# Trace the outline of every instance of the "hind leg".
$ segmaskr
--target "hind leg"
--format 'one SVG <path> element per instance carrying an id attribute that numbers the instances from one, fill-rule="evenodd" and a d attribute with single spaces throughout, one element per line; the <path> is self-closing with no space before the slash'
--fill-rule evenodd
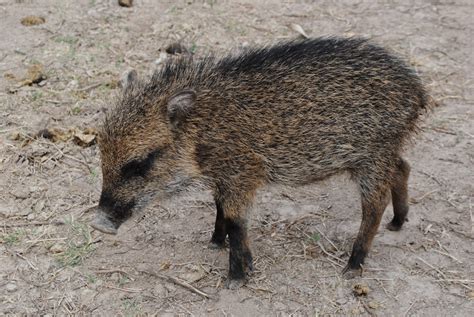
<path id="1" fill-rule="evenodd" d="M 342 273 L 348 277 L 352 275 L 348 272 L 360 270 L 365 258 L 368 253 L 375 235 L 381 222 L 382 216 L 387 205 L 387 196 L 389 185 L 388 176 L 386 179 L 380 178 L 375 175 L 372 176 L 370 174 L 359 177 L 359 182 L 361 194 L 362 216 L 362 220 L 357 238 L 354 243 L 351 255 L 347 264 Z M 375 173 L 377 172 L 370 171 L 368 173 Z"/>
<path id="2" fill-rule="evenodd" d="M 215 203 L 217 212 L 215 224 L 215 228 L 211 239 L 209 244 L 209 248 L 213 249 L 224 248 L 225 244 L 225 240 L 227 235 L 226 226 L 224 216 L 224 212 L 222 204 L 218 199 L 215 199 Z"/>
<path id="3" fill-rule="evenodd" d="M 402 226 L 406 219 L 406 216 L 409 210 L 408 201 L 408 194 L 407 189 L 408 185 L 408 181 L 410 170 L 410 166 L 404 159 L 400 158 L 396 170 L 393 184 L 391 188 L 392 201 L 394 213 L 394 216 L 391 222 L 387 224 L 387 228 L 392 231 L 396 231 L 400 230 Z"/>

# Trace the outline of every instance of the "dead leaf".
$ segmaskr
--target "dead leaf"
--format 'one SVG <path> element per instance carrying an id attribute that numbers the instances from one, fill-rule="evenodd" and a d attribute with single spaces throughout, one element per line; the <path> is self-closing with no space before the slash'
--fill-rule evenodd
<path id="1" fill-rule="evenodd" d="M 66 131 L 56 128 L 49 128 L 47 129 L 43 129 L 38 132 L 35 136 L 37 138 L 45 138 L 51 140 L 52 142 L 56 142 L 60 141 L 64 142 L 70 139 L 72 134 L 71 135 L 71 131 Z"/>
<path id="2" fill-rule="evenodd" d="M 357 284 L 353 285 L 353 292 L 355 296 L 367 296 L 367 295 L 370 291 L 369 287 L 366 285 L 360 284 Z"/>
<path id="3" fill-rule="evenodd" d="M 27 16 L 21 19 L 21 24 L 25 26 L 30 26 L 39 25 L 45 23 L 46 21 L 44 17 L 37 16 L 31 15 L 32 16 Z"/>
<path id="4" fill-rule="evenodd" d="M 33 64 L 28 68 L 27 73 L 24 78 L 19 82 L 20 86 L 24 86 L 28 85 L 37 84 L 46 79 L 43 68 L 43 65 L 39 64 Z"/>
<path id="5" fill-rule="evenodd" d="M 180 278 L 188 282 L 189 283 L 194 283 L 200 280 L 205 277 L 206 274 L 205 273 L 203 269 L 197 266 L 193 265 L 190 267 L 191 271 L 190 272 L 186 272 L 179 275 Z"/>
<path id="6" fill-rule="evenodd" d="M 289 25 L 290 29 L 298 33 L 303 37 L 307 39 L 309 38 L 309 37 L 301 26 L 297 24 L 293 23 Z"/>
<path id="7" fill-rule="evenodd" d="M 2 76 L 6 79 L 11 80 L 16 80 L 16 78 L 14 74 L 10 73 L 4 73 L 4 76 Z"/>
<path id="8" fill-rule="evenodd" d="M 115 79 L 111 79 L 110 81 L 105 84 L 106 87 L 110 89 L 115 89 L 119 87 L 120 87 L 121 84 L 119 80 Z"/>
<path id="9" fill-rule="evenodd" d="M 91 128 L 88 128 L 82 131 L 74 131 L 73 135 L 73 139 L 74 143 L 82 147 L 87 147 L 92 145 L 96 143 L 97 132 L 96 130 Z"/>
<path id="10" fill-rule="evenodd" d="M 66 142 L 72 139 L 74 143 L 78 145 L 83 147 L 87 147 L 92 145 L 96 143 L 96 139 L 98 134 L 97 130 L 93 128 L 87 128 L 83 130 L 80 130 L 76 128 L 71 128 L 67 130 L 60 129 L 56 128 L 47 128 L 41 130 L 35 134 L 30 137 L 30 139 L 40 138 L 44 138 L 52 141 L 53 142 Z M 10 137 L 21 140 L 22 138 L 21 134 L 16 133 Z"/>

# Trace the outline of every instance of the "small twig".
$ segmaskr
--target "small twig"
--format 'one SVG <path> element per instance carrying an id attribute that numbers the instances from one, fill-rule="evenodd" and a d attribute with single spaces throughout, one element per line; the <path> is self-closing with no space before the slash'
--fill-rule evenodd
<path id="1" fill-rule="evenodd" d="M 16 227 L 33 226 L 52 225 L 64 225 L 64 222 L 60 221 L 54 221 L 52 222 L 37 222 L 19 223 L 4 223 L 0 225 L 0 227 L 12 228 Z"/>
<path id="2" fill-rule="evenodd" d="M 116 273 L 120 273 L 126 276 L 132 281 L 134 281 L 134 278 L 131 277 L 129 273 L 123 270 L 119 269 L 110 269 L 108 270 L 97 270 L 93 271 L 94 273 L 101 274 Z"/>
<path id="3" fill-rule="evenodd" d="M 474 235 L 474 218 L 472 208 L 472 201 L 470 198 L 469 203 L 470 218 L 471 222 L 471 235 Z"/>
<path id="4" fill-rule="evenodd" d="M 413 301 L 409 307 L 405 312 L 404 316 L 407 316 L 412 307 L 414 306 L 417 301 L 415 301 L 417 300 Z"/>
<path id="5" fill-rule="evenodd" d="M 45 239 L 29 240 L 25 241 L 25 243 L 31 243 L 35 244 L 40 242 L 55 241 L 59 241 L 66 240 L 69 238 L 65 237 L 63 238 L 49 238 Z"/>
<path id="6" fill-rule="evenodd" d="M 322 244 L 321 244 L 319 240 L 317 243 L 319 247 L 320 247 L 323 252 L 324 253 L 328 256 L 337 260 L 341 262 L 345 262 L 343 260 L 333 255 L 326 251 Z M 330 261 L 334 264 L 340 267 L 344 267 L 345 266 L 340 264 L 338 263 L 337 263 Z"/>
<path id="7" fill-rule="evenodd" d="M 420 173 L 427 176 L 436 182 L 438 185 L 443 186 L 443 184 L 434 176 L 433 175 L 423 171 L 419 171 L 419 173 Z"/>
<path id="8" fill-rule="evenodd" d="M 414 197 L 410 199 L 410 203 L 415 204 L 417 204 L 421 202 L 422 200 L 430 195 L 439 191 L 439 189 L 436 189 L 426 193 L 419 197 Z"/>
<path id="9" fill-rule="evenodd" d="M 461 264 L 464 263 L 452 255 L 448 253 L 443 252 L 435 249 L 432 250 L 442 255 L 444 255 L 451 258 L 452 259 Z"/>
<path id="10" fill-rule="evenodd" d="M 121 288 L 110 285 L 104 285 L 104 287 L 108 288 L 122 291 L 132 293 L 139 293 L 144 291 L 141 289 L 124 288 Z"/>
<path id="11" fill-rule="evenodd" d="M 383 278 L 371 278 L 363 277 L 365 278 L 361 278 L 361 280 L 368 280 L 383 281 L 392 281 L 395 279 Z"/>
<path id="12" fill-rule="evenodd" d="M 274 294 L 276 293 L 271 290 L 257 287 L 249 286 L 251 285 L 246 285 L 246 288 L 248 288 L 255 291 L 267 292 L 268 293 Z"/>
<path id="13" fill-rule="evenodd" d="M 28 259 L 19 253 L 17 252 L 13 253 L 18 257 L 26 261 L 27 263 L 33 270 L 38 271 L 38 268 L 32 264 L 29 260 L 30 259 Z"/>
<path id="14" fill-rule="evenodd" d="M 103 84 L 100 82 L 96 83 L 95 83 L 85 87 L 77 89 L 76 91 L 82 92 L 84 91 L 88 91 L 98 87 Z"/>
<path id="15" fill-rule="evenodd" d="M 370 307 L 362 300 L 360 301 L 362 305 L 367 312 L 370 316 L 376 316 L 376 315 Z"/>
<path id="16" fill-rule="evenodd" d="M 149 271 L 139 271 L 142 273 L 157 277 L 166 281 L 169 282 L 176 284 L 191 291 L 192 292 L 208 299 L 214 298 L 210 295 L 198 289 L 186 282 L 179 279 L 178 278 L 167 275 L 162 274 Z"/>
<path id="17" fill-rule="evenodd" d="M 442 271 L 435 267 L 430 264 L 426 261 L 420 257 L 416 256 L 416 258 L 417 258 L 432 269 L 439 273 L 443 278 L 445 280 L 446 280 L 446 276 L 445 275 Z"/>
<path id="18" fill-rule="evenodd" d="M 470 284 L 474 284 L 474 280 L 462 279 L 440 279 L 435 281 L 441 281 L 454 282 Z"/>
<path id="19" fill-rule="evenodd" d="M 335 250 L 339 252 L 339 250 L 335 244 L 322 232 L 316 227 L 316 229 L 322 237 L 324 237 L 331 245 Z"/>

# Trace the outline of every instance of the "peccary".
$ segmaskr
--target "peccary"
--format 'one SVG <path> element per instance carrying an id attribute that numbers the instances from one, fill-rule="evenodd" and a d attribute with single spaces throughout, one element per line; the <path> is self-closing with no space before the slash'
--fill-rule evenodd
<path id="1" fill-rule="evenodd" d="M 344 273 L 360 269 L 368 252 L 391 194 L 394 210 L 393 220 L 388 224 L 388 230 L 400 230 L 408 213 L 407 187 L 410 165 L 400 156 L 404 147 L 415 133 L 422 114 L 433 102 L 426 92 L 418 76 L 402 60 L 364 39 L 354 38 L 321 38 L 306 40 L 297 40 L 249 50 L 244 53 L 221 58 L 207 57 L 197 61 L 187 58 L 168 62 L 148 80 L 134 80 L 134 74 L 113 110 L 107 114 L 99 138 L 102 163 L 103 184 L 97 217 L 92 225 L 103 232 L 116 233 L 119 226 L 153 196 L 162 199 L 190 188 L 205 187 L 212 190 L 217 211 L 214 231 L 210 242 L 213 247 L 223 247 L 228 235 L 230 248 L 229 287 L 236 288 L 243 284 L 247 269 L 253 269 L 246 226 L 246 215 L 257 190 L 266 184 L 277 183 L 289 185 L 308 184 L 342 172 L 348 172 L 361 190 L 362 222 Z"/>

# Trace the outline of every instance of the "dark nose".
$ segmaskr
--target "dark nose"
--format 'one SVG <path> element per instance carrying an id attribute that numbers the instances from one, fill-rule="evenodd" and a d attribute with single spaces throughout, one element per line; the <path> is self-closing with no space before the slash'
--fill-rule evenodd
<path id="1" fill-rule="evenodd" d="M 113 195 L 110 191 L 102 191 L 99 202 L 99 209 L 101 209 L 113 223 L 115 223 L 117 228 L 126 220 L 131 217 L 133 209 L 135 205 L 135 200 L 133 199 L 126 201 L 123 199 L 119 199 Z"/>

